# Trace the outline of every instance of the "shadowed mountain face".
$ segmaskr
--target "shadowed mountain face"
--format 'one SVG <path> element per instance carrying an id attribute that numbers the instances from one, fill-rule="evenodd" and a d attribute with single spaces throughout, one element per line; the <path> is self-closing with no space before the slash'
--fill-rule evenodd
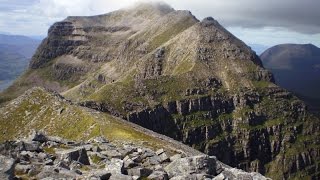
<path id="1" fill-rule="evenodd" d="M 48 37 L 44 39 L 33 57 L 27 72 L 8 89 L 0 95 L 1 101 L 6 101 L 19 95 L 25 90 L 35 86 L 42 86 L 59 92 L 64 96 L 82 106 L 109 113 L 171 137 L 217 158 L 226 164 L 249 171 L 257 171 L 277 179 L 310 177 L 319 178 L 318 162 L 320 149 L 319 142 L 319 120 L 306 111 L 305 104 L 292 94 L 274 84 L 273 75 L 263 67 L 260 59 L 249 47 L 230 33 L 211 17 L 199 21 L 188 11 L 177 11 L 165 4 L 142 4 L 133 8 L 121 10 L 98 16 L 84 17 L 69 17 L 52 25 L 48 32 Z"/>
<path id="2" fill-rule="evenodd" d="M 319 105 L 320 95 L 320 48 L 317 47 L 311 44 L 300 45 L 298 44 L 286 44 L 275 46 L 267 50 L 262 54 L 261 53 L 261 58 L 266 68 L 270 69 L 275 76 L 276 82 L 281 86 L 299 95 L 303 99 L 311 105 L 317 107 L 315 108 L 320 109 L 320 103 Z"/>
<path id="3" fill-rule="evenodd" d="M 25 71 L 33 54 L 40 43 L 40 41 L 29 38 L 24 36 L 6 35 L 0 35 L 0 92 L 6 88 L 20 75 Z"/>

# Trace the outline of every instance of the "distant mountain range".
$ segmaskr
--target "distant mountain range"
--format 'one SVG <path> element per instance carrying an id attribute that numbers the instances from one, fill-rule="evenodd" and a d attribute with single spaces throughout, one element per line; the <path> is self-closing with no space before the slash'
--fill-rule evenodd
<path id="1" fill-rule="evenodd" d="M 0 91 L 1 91 L 10 85 L 26 68 L 31 58 L 41 41 L 39 40 L 24 36 L 16 35 L 8 35 L 0 34 Z"/>
<path id="2" fill-rule="evenodd" d="M 281 86 L 295 93 L 303 99 L 308 103 L 314 108 L 320 109 L 320 49 L 314 45 L 310 44 L 282 44 L 270 48 L 261 54 L 260 58 L 263 60 L 264 66 L 272 71 L 275 77 L 277 83 Z"/>

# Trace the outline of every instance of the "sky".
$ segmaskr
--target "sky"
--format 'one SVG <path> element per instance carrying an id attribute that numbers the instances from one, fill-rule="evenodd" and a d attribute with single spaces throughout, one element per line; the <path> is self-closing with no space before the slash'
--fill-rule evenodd
<path id="1" fill-rule="evenodd" d="M 217 20 L 231 32 L 246 43 L 251 44 L 255 44 L 268 47 L 278 44 L 287 43 L 295 43 L 304 44 L 311 43 L 320 47 L 320 0 L 162 0 L 176 9 L 184 9 L 189 10 L 200 20 L 206 17 L 211 16 Z M 61 21 L 68 16 L 85 16 L 102 14 L 126 7 L 131 6 L 140 1 L 132 0 L 0 0 L 0 33 L 15 34 L 31 36 L 45 36 L 50 25 L 57 21 Z"/>

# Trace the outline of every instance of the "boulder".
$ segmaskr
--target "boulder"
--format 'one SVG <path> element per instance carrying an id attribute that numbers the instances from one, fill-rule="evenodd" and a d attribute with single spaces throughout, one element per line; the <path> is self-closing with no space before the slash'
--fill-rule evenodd
<path id="1" fill-rule="evenodd" d="M 213 180 L 225 180 L 226 178 L 222 173 L 212 179 Z"/>
<path id="2" fill-rule="evenodd" d="M 124 168 L 128 169 L 129 168 L 133 168 L 131 167 L 137 166 L 137 162 L 136 164 L 132 159 L 131 160 L 129 156 L 127 156 L 123 159 L 124 163 Z"/>
<path id="3" fill-rule="evenodd" d="M 109 142 L 105 137 L 99 136 L 100 137 L 96 137 L 90 140 L 90 142 L 97 143 L 109 143 Z"/>
<path id="4" fill-rule="evenodd" d="M 35 153 L 33 152 L 27 151 L 23 151 L 18 155 L 20 156 L 18 156 L 20 160 L 25 161 L 30 161 L 31 158 L 32 160 L 35 156 Z"/>
<path id="5" fill-rule="evenodd" d="M 50 166 L 44 166 L 39 174 L 36 175 L 36 178 L 39 179 L 48 179 L 52 180 L 57 179 L 80 179 L 81 176 L 78 174 L 72 171 L 69 171 L 69 170 L 56 167 Z"/>
<path id="6" fill-rule="evenodd" d="M 45 161 L 44 164 L 47 165 L 53 165 L 54 163 L 52 159 L 49 159 Z"/>
<path id="7" fill-rule="evenodd" d="M 35 151 L 39 152 L 40 150 L 40 143 L 35 141 L 36 142 L 23 142 L 23 146 L 24 146 L 23 150 L 28 151 L 33 151 L 31 152 Z"/>
<path id="8" fill-rule="evenodd" d="M 144 161 L 143 165 L 146 166 L 152 166 L 160 164 L 161 160 L 159 156 L 151 156 L 153 157 L 149 157 Z"/>
<path id="9" fill-rule="evenodd" d="M 157 156 L 158 155 L 160 158 L 160 162 L 164 162 L 169 161 L 169 158 L 165 152 L 164 149 L 160 149 L 155 152 Z"/>
<path id="10" fill-rule="evenodd" d="M 31 177 L 32 177 L 38 174 L 40 171 L 36 166 L 32 165 L 28 172 L 28 176 Z"/>
<path id="11" fill-rule="evenodd" d="M 107 164 L 105 166 L 105 170 L 110 173 L 113 174 L 122 174 L 124 169 L 123 168 L 123 160 L 114 158 L 112 158 L 111 161 L 107 162 Z"/>
<path id="12" fill-rule="evenodd" d="M 15 161 L 14 159 L 10 158 L 0 155 L 0 179 L 13 179 L 14 175 L 14 171 Z"/>
<path id="13" fill-rule="evenodd" d="M 159 155 L 165 152 L 164 149 L 160 149 L 156 151 L 156 154 Z"/>
<path id="14" fill-rule="evenodd" d="M 215 175 L 216 173 L 216 161 L 215 157 L 211 156 L 203 155 L 198 155 L 200 156 L 195 156 L 178 159 L 172 162 L 164 168 L 165 170 L 168 174 L 170 178 L 177 176 L 184 176 L 190 174 L 202 174 Z"/>
<path id="15" fill-rule="evenodd" d="M 153 171 L 147 168 L 139 167 L 134 167 L 136 168 L 129 169 L 127 170 L 128 174 L 128 175 L 132 176 L 145 177 L 149 176 L 152 172 Z"/>
<path id="16" fill-rule="evenodd" d="M 226 179 L 238 179 L 255 180 L 270 180 L 270 179 L 265 177 L 258 173 L 254 172 L 249 173 L 242 170 L 241 170 L 234 168 L 225 168 L 223 172 L 221 173 L 219 177 L 222 177 L 222 174 L 225 178 Z"/>
<path id="17" fill-rule="evenodd" d="M 27 174 L 32 167 L 31 166 L 31 165 L 16 164 L 15 167 L 15 173 L 18 174 Z"/>
<path id="18" fill-rule="evenodd" d="M 170 157 L 170 161 L 172 162 L 178 159 L 181 159 L 182 157 L 182 155 L 180 154 L 176 154 Z"/>
<path id="19" fill-rule="evenodd" d="M 151 173 L 147 178 L 147 179 L 154 180 L 168 180 L 169 178 L 167 173 L 162 171 L 155 171 Z"/>
<path id="20" fill-rule="evenodd" d="M 111 174 L 112 173 L 105 171 L 107 170 L 93 170 L 89 172 L 88 179 L 93 179 L 106 180 L 110 178 Z"/>
<path id="21" fill-rule="evenodd" d="M 170 160 L 166 153 L 165 152 L 159 155 L 160 158 L 160 162 L 166 162 Z"/>
<path id="22" fill-rule="evenodd" d="M 40 152 L 41 153 L 37 153 L 39 154 L 37 155 L 40 160 L 45 160 L 49 157 L 48 156 L 46 153 Z"/>
<path id="23" fill-rule="evenodd" d="M 35 141 L 42 143 L 47 142 L 48 140 L 48 139 L 45 135 L 44 133 L 40 132 L 38 132 L 34 131 L 29 137 L 30 140 Z"/>
<path id="24" fill-rule="evenodd" d="M 60 161 L 62 162 L 58 162 L 55 166 L 60 168 L 70 170 L 70 166 L 69 168 L 68 164 L 64 163 L 66 162 Z"/>
<path id="25" fill-rule="evenodd" d="M 85 165 L 90 165 L 89 159 L 87 155 L 87 151 L 82 147 L 79 148 L 69 149 L 68 150 L 56 151 L 56 153 L 60 160 L 63 160 L 69 162 L 67 163 L 71 163 L 73 161 L 77 161 L 82 164 Z"/>

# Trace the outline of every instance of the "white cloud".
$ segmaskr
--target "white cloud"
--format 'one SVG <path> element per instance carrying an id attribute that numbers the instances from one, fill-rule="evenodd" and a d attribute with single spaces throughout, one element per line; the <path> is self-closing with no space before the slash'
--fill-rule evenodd
<path id="1" fill-rule="evenodd" d="M 318 17 L 320 13 L 316 10 L 320 0 L 307 0 L 303 1 L 299 0 L 270 0 L 266 1 L 246 0 L 199 0 L 195 1 L 177 0 L 163 0 L 177 9 L 188 9 L 197 17 L 201 19 L 208 16 L 212 16 L 233 33 L 247 43 L 270 45 L 289 42 L 296 43 L 313 43 L 320 47 L 320 30 L 318 20 L 312 24 L 314 18 Z M 13 34 L 36 35 L 45 35 L 50 25 L 57 21 L 61 21 L 68 16 L 85 16 L 102 14 L 122 8 L 133 4 L 141 0 L 59 0 L 0 0 L 0 31 L 9 32 Z M 314 32 L 318 31 L 318 34 L 305 34 L 306 30 Z M 274 26 L 282 26 L 282 28 L 274 28 Z M 158 1 L 156 0 L 142 0 L 144 1 Z M 294 32 L 301 30 L 302 33 Z"/>
<path id="2" fill-rule="evenodd" d="M 262 44 L 268 46 L 273 46 L 279 44 L 288 43 L 301 44 L 305 44 L 312 43 L 317 46 L 320 47 L 320 34 L 305 34 L 288 30 L 288 29 L 280 27 L 275 27 L 253 28 L 231 27 L 227 29 L 236 36 L 238 37 L 245 42 L 249 44 L 255 44 L 257 43 Z"/>

